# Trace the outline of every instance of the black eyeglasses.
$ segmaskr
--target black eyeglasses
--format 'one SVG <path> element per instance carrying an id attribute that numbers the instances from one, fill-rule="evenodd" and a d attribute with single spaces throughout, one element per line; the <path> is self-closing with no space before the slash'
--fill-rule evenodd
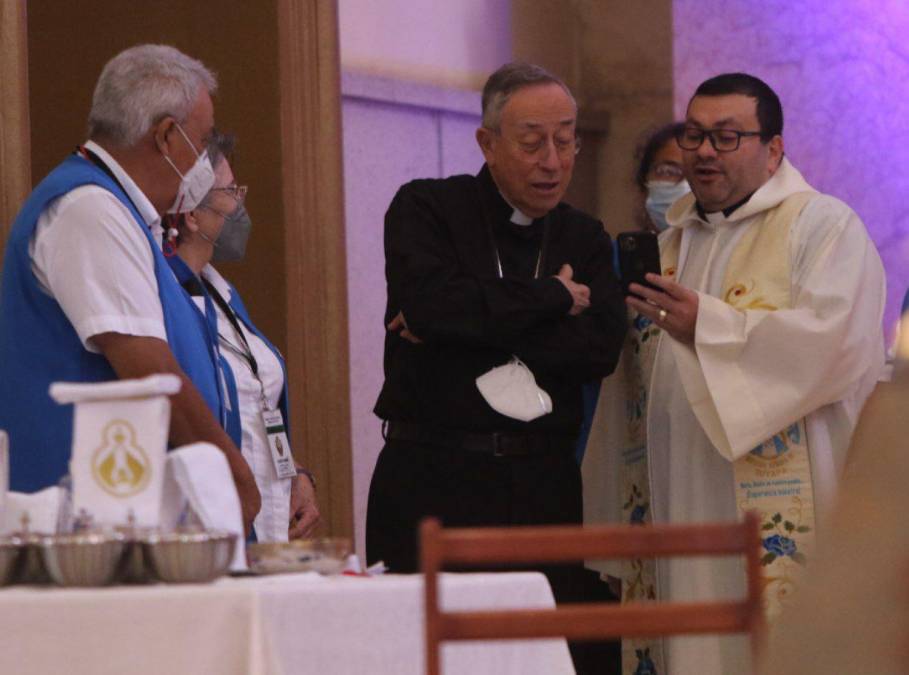
<path id="1" fill-rule="evenodd" d="M 753 137 L 762 135 L 760 131 L 741 131 L 729 129 L 703 129 L 685 126 L 676 136 L 677 145 L 682 149 L 692 151 L 699 149 L 705 138 L 709 138 L 711 144 L 716 152 L 732 152 L 738 150 L 742 137 Z"/>

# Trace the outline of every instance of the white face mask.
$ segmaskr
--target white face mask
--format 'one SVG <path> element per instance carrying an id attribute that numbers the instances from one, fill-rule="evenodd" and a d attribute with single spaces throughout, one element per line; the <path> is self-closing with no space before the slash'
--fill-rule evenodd
<path id="1" fill-rule="evenodd" d="M 515 356 L 508 363 L 495 368 L 476 378 L 476 384 L 482 396 L 493 409 L 503 415 L 526 422 L 552 412 L 552 400 L 548 393 L 539 387 L 532 372 Z"/>
<path id="2" fill-rule="evenodd" d="M 165 159 L 181 179 L 174 202 L 167 212 L 171 214 L 184 213 L 194 210 L 202 201 L 215 183 L 215 174 L 206 150 L 199 154 L 179 124 L 175 124 L 178 130 L 196 155 L 196 161 L 186 174 L 182 174 L 168 155 L 163 155 Z"/>
<path id="3" fill-rule="evenodd" d="M 645 202 L 645 207 L 651 219 L 659 231 L 665 230 L 669 226 L 665 215 L 672 204 L 690 191 L 690 186 L 684 178 L 676 183 L 665 181 L 649 181 L 647 184 L 648 196 Z"/>

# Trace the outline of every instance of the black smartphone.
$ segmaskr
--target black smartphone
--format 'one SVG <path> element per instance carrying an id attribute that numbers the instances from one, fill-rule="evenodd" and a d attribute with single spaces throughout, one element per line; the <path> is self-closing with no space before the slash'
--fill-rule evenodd
<path id="1" fill-rule="evenodd" d="M 644 279 L 647 273 L 661 274 L 660 256 L 657 235 L 651 232 L 643 231 L 621 232 L 617 238 L 619 265 L 619 272 L 624 293 L 629 294 L 629 284 L 636 283 L 653 288 L 655 287 Z"/>

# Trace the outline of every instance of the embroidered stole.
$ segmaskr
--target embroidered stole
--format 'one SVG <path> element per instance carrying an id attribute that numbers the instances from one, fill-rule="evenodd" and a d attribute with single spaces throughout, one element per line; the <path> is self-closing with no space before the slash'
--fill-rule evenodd
<path id="1" fill-rule="evenodd" d="M 764 605 L 768 620 L 772 622 L 780 613 L 812 551 L 814 543 L 814 505 L 805 419 L 794 422 L 733 463 L 737 506 L 740 516 L 751 509 L 759 512 L 762 522 Z M 793 194 L 750 226 L 736 245 L 723 278 L 721 299 L 736 309 L 773 311 L 792 307 L 789 248 L 791 225 L 815 192 L 801 192 Z M 647 395 L 661 330 L 644 316 L 634 316 L 624 354 L 628 382 L 626 403 L 627 441 L 622 447 L 623 521 L 642 524 L 652 523 L 650 504 L 650 482 L 646 444 Z M 622 645 L 623 675 L 654 675 L 665 672 L 661 645 L 659 639 L 625 639 Z M 648 601 L 658 597 L 656 566 L 653 559 L 638 559 L 625 562 L 622 583 L 622 602 Z M 676 228 L 661 244 L 661 264 L 664 276 L 675 278 L 679 259 L 682 231 Z"/>

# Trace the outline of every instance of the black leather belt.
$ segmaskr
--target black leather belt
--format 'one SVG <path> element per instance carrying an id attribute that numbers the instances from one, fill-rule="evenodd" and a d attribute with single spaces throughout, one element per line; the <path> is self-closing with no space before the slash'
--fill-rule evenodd
<path id="1" fill-rule="evenodd" d="M 386 439 L 421 443 L 500 457 L 534 456 L 572 452 L 577 440 L 577 436 L 542 432 L 528 433 L 470 433 L 411 422 L 389 421 L 385 435 Z"/>

